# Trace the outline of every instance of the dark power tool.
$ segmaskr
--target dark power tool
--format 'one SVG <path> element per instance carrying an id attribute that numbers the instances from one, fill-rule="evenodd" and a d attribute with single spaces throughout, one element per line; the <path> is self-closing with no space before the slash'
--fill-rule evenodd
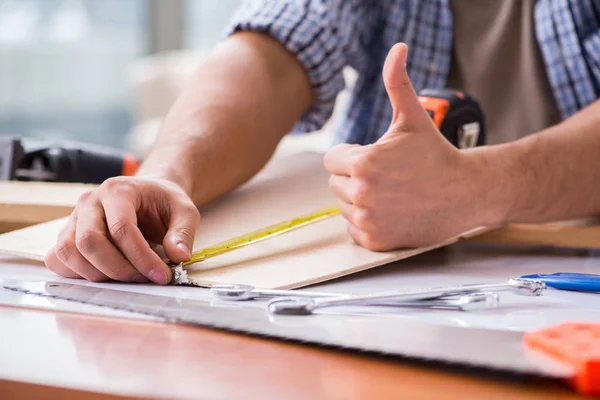
<path id="1" fill-rule="evenodd" d="M 110 148 L 75 142 L 62 142 L 50 143 L 27 141 L 8 136 L 0 136 L 0 180 L 14 180 L 87 183 L 98 184 L 111 177 L 124 175 L 129 176 L 135 174 L 139 166 L 139 161 L 130 154 Z M 447 89 L 426 89 L 418 92 L 421 103 L 443 135 L 454 145 L 459 148 L 468 148 L 485 144 L 485 129 L 483 113 L 477 101 L 464 92 Z"/>
<path id="2" fill-rule="evenodd" d="M 139 166 L 139 161 L 130 154 L 112 148 L 89 144 L 69 141 L 61 142 L 46 142 L 30 140 L 23 140 L 10 136 L 0 136 L 0 180 L 38 181 L 55 182 L 70 182 L 98 184 L 111 177 L 125 175 L 134 175 Z"/>
<path id="3" fill-rule="evenodd" d="M 448 141 L 461 149 L 485 145 L 485 123 L 484 114 L 477 100 L 464 92 L 450 89 L 425 89 L 418 92 L 420 102 L 433 120 L 435 124 Z"/>

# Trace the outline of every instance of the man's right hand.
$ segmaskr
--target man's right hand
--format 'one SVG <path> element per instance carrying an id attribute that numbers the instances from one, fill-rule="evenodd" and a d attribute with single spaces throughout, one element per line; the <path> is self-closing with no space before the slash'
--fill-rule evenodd
<path id="1" fill-rule="evenodd" d="M 194 236 L 200 220 L 199 212 L 189 196 L 179 186 L 168 180 L 143 177 L 119 177 L 109 179 L 96 189 L 81 196 L 67 224 L 60 234 L 57 243 L 45 257 L 46 266 L 55 273 L 67 278 L 83 278 L 95 282 L 112 280 L 130 282 L 145 282 L 152 281 L 158 284 L 168 284 L 172 277 L 170 269 L 151 248 L 150 244 L 162 244 L 166 255 L 171 261 L 180 262 L 190 260 Z"/>

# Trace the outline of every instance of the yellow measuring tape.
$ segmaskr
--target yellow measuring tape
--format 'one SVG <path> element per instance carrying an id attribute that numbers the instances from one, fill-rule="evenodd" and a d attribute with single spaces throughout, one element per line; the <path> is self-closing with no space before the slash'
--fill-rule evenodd
<path id="1" fill-rule="evenodd" d="M 341 213 L 339 207 L 335 206 L 329 206 L 298 217 L 271 225 L 227 240 L 205 248 L 193 253 L 191 259 L 182 263 L 185 266 L 205 260 L 264 240 L 286 233 L 299 228 L 337 215 Z M 170 261 L 166 263 L 171 266 L 177 265 Z"/>

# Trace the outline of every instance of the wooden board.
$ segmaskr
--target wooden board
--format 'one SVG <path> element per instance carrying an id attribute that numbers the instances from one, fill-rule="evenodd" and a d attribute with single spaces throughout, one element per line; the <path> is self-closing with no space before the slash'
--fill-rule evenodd
<path id="1" fill-rule="evenodd" d="M 95 187 L 94 185 L 58 183 L 28 182 L 0 182 L 0 233 L 6 232 L 68 216 L 76 205 L 77 200 L 81 194 Z"/>
<path id="2" fill-rule="evenodd" d="M 570 221 L 555 223 L 530 225 L 526 224 L 512 224 L 471 237 L 470 241 L 486 243 L 546 246 L 570 248 L 585 248 L 600 249 L 600 224 L 598 219 L 584 219 L 586 220 Z"/>
<path id="3" fill-rule="evenodd" d="M 219 283 L 244 283 L 265 288 L 295 288 L 331 279 L 406 258 L 453 243 L 465 237 L 475 240 L 513 243 L 519 240 L 520 234 L 535 232 L 530 226 L 510 226 L 481 235 L 491 229 L 480 228 L 426 248 L 401 250 L 390 252 L 373 252 L 356 245 L 346 232 L 346 223 L 341 215 L 278 237 L 188 267 L 188 274 L 193 283 L 202 286 L 209 286 Z M 302 153 L 283 158 L 275 159 L 252 180 L 221 200 L 203 208 L 201 224 L 196 236 L 194 248 L 199 249 L 238 235 L 333 204 L 336 200 L 328 188 L 328 174 L 322 166 L 322 155 L 315 153 Z M 40 260 L 54 244 L 58 233 L 66 221 L 63 219 L 0 235 L 0 252 Z M 536 237 L 545 240 L 537 240 L 537 244 L 545 244 L 547 237 L 533 234 L 526 243 L 536 243 Z M 582 235 L 579 242 L 569 241 L 570 244 L 586 243 L 587 235 Z M 572 229 L 581 229 L 589 227 L 570 226 L 569 236 L 573 233 Z M 539 232 L 546 232 L 543 227 L 538 226 Z"/>
<path id="4" fill-rule="evenodd" d="M 43 261 L 46 254 L 55 244 L 59 233 L 68 218 L 66 217 L 60 219 L 46 222 L 0 235 L 0 253 L 37 261 Z"/>

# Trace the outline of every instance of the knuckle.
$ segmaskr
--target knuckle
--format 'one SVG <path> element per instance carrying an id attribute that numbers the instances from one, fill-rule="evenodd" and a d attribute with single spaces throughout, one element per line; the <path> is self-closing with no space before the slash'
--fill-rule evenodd
<path id="1" fill-rule="evenodd" d="M 113 189 L 113 194 L 118 197 L 130 197 L 134 194 L 134 190 L 133 186 L 127 183 L 125 183 L 118 186 Z"/>
<path id="2" fill-rule="evenodd" d="M 57 244 L 72 237 L 74 234 L 74 227 L 75 225 L 73 216 L 72 215 L 66 225 L 63 226 L 60 230 L 58 234 L 58 239 Z"/>
<path id="3" fill-rule="evenodd" d="M 195 222 L 199 222 L 200 218 L 200 214 L 199 211 L 196 206 L 192 204 L 186 203 L 183 207 L 183 212 L 188 215 L 188 217 L 192 219 L 194 223 Z"/>
<path id="4" fill-rule="evenodd" d="M 76 237 L 76 245 L 78 250 L 83 253 L 91 253 L 95 251 L 99 247 L 102 242 L 103 237 L 100 233 L 93 231 L 86 231 Z"/>
<path id="5" fill-rule="evenodd" d="M 135 227 L 127 221 L 121 219 L 117 219 L 116 221 L 112 223 L 109 227 L 109 232 L 112 238 L 118 242 L 122 241 L 128 236 L 129 236 L 132 231 Z"/>
<path id="6" fill-rule="evenodd" d="M 350 167 L 350 171 L 352 176 L 361 177 L 368 176 L 374 169 L 374 159 L 373 152 L 365 152 L 356 156 L 351 162 Z"/>
<path id="7" fill-rule="evenodd" d="M 348 225 L 348 232 L 354 241 L 360 246 L 372 251 L 381 251 L 385 250 L 385 244 L 375 233 L 365 231 L 354 225 Z"/>
<path id="8" fill-rule="evenodd" d="M 117 187 L 121 185 L 123 181 L 123 177 L 112 177 L 107 179 L 102 183 L 102 187 L 105 189 L 109 190 L 113 190 Z"/>
<path id="9" fill-rule="evenodd" d="M 385 251 L 387 246 L 383 240 L 375 233 L 365 232 L 362 239 L 362 245 L 369 250 L 374 251 Z"/>
<path id="10" fill-rule="evenodd" d="M 93 195 L 93 191 L 87 191 L 83 193 L 78 197 L 77 204 L 79 204 L 87 202 L 91 199 Z"/>
<path id="11" fill-rule="evenodd" d="M 373 195 L 373 190 L 372 186 L 369 182 L 365 181 L 359 181 L 354 188 L 353 192 L 351 194 L 351 199 L 352 203 L 358 206 L 369 206 Z"/>
<path id="12" fill-rule="evenodd" d="M 328 185 L 330 189 L 333 189 L 335 186 L 335 175 L 330 175 L 328 179 Z"/>
<path id="13" fill-rule="evenodd" d="M 68 265 L 69 260 L 77 253 L 76 243 L 72 240 L 62 240 L 57 244 L 56 249 L 56 254 L 59 260 Z"/>
<path id="14" fill-rule="evenodd" d="M 355 226 L 362 230 L 372 230 L 374 226 L 374 221 L 373 212 L 368 209 L 359 209 L 355 212 L 354 221 Z"/>
<path id="15" fill-rule="evenodd" d="M 176 231 L 175 236 L 181 240 L 183 240 L 187 242 L 191 242 L 194 240 L 195 232 L 194 233 L 191 229 L 185 228 L 181 228 Z"/>
<path id="16" fill-rule="evenodd" d="M 101 186 L 101 190 L 104 195 L 109 195 L 126 196 L 132 193 L 133 189 L 130 181 L 125 177 L 118 176 L 109 178 L 103 182 Z"/>

